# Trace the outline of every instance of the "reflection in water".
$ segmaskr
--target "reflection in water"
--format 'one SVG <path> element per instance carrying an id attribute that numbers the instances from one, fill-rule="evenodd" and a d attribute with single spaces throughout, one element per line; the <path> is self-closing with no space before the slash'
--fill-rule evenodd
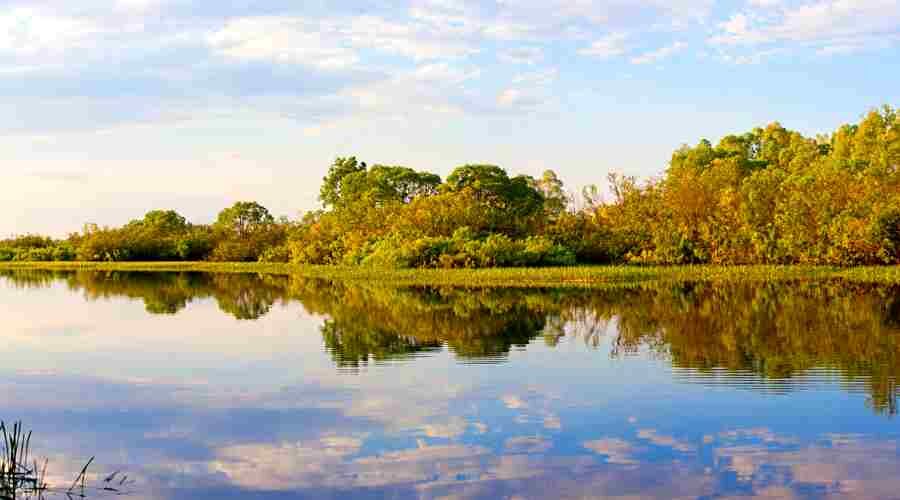
<path id="1" fill-rule="evenodd" d="M 798 387 L 791 380 L 814 382 L 824 370 L 838 370 L 848 391 L 864 387 L 870 396 L 868 403 L 875 412 L 896 415 L 897 378 L 900 373 L 900 287 L 812 282 L 785 284 L 765 283 L 714 285 L 708 283 L 647 286 L 599 290 L 548 290 L 428 288 L 396 288 L 245 274 L 3 271 L 1 275 L 18 287 L 48 286 L 56 280 L 63 280 L 70 289 L 82 291 L 89 300 L 119 296 L 142 300 L 150 314 L 176 314 L 194 300 L 213 297 L 222 311 L 242 321 L 262 318 L 276 302 L 299 301 L 308 312 L 326 317 L 321 330 L 326 348 L 340 368 L 358 368 L 370 362 L 396 360 L 449 348 L 459 359 L 480 362 L 502 361 L 513 347 L 525 348 L 540 335 L 548 346 L 555 346 L 565 336 L 579 336 L 594 347 L 615 322 L 612 356 L 627 356 L 645 348 L 670 360 L 679 379 L 709 384 L 739 384 L 782 392 Z"/>
<path id="2" fill-rule="evenodd" d="M 286 497 L 459 498 L 741 497 L 745 496 L 878 498 L 895 494 L 900 463 L 892 416 L 897 413 L 897 377 L 900 372 L 900 291 L 898 287 L 825 282 L 722 284 L 659 284 L 625 288 L 545 290 L 406 288 L 242 274 L 47 272 L 4 272 L 8 297 L 62 288 L 94 301 L 119 297 L 142 301 L 145 312 L 174 324 L 208 302 L 252 341 L 288 310 L 295 324 L 309 313 L 319 333 L 313 352 L 279 353 L 264 361 L 212 361 L 206 378 L 177 385 L 155 385 L 139 378 L 116 381 L 70 378 L 71 390 L 58 387 L 64 380 L 44 373 L 0 375 L 1 394 L 44 411 L 80 390 L 94 395 L 99 418 L 82 421 L 78 413 L 65 413 L 64 421 L 87 435 L 97 426 L 115 428 L 120 449 L 135 453 L 146 483 L 166 485 L 148 489 L 147 498 L 271 496 Z M 239 377 L 262 373 L 263 389 L 229 385 L 227 362 Z M 303 365 L 303 380 L 266 385 L 264 380 Z M 185 338 L 211 319 L 203 317 L 204 323 L 183 323 Z M 312 370 L 319 357 L 335 379 Z M 116 404 L 133 410 L 125 415 L 108 409 Z M 292 332 L 291 322 L 279 322 L 283 332 Z M 58 338 L 41 336 L 49 348 Z"/>

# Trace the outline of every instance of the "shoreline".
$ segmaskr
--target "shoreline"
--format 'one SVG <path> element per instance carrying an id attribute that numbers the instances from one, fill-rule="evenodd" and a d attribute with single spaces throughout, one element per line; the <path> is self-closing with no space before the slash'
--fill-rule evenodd
<path id="1" fill-rule="evenodd" d="M 512 287 L 527 288 L 578 287 L 597 287 L 655 282 L 725 282 L 729 281 L 770 282 L 821 280 L 841 280 L 858 283 L 900 284 L 900 266 L 860 267 L 847 267 L 784 265 L 719 266 L 713 265 L 661 266 L 609 265 L 548 268 L 427 269 L 388 269 L 364 267 L 318 266 L 270 263 L 161 262 L 1 262 L 0 271 L 29 270 L 64 271 L 245 273 L 290 276 L 312 279 L 377 282 L 391 285 L 408 286 Z"/>

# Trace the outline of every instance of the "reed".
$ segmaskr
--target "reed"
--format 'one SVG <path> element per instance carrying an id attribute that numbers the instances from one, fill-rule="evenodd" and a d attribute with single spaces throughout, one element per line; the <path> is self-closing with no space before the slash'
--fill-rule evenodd
<path id="1" fill-rule="evenodd" d="M 0 500 L 42 500 L 50 495 L 58 495 L 71 500 L 75 498 L 88 498 L 90 492 L 99 492 L 118 495 L 127 493 L 123 488 L 130 484 L 125 476 L 117 483 L 112 482 L 120 473 L 115 472 L 107 477 L 99 487 L 89 487 L 87 483 L 87 473 L 95 457 L 90 458 L 68 489 L 54 488 L 46 482 L 48 459 L 39 460 L 31 456 L 31 431 L 25 431 L 22 422 L 16 422 L 9 426 L 0 420 L 0 445 L 3 449 L 0 458 Z"/>

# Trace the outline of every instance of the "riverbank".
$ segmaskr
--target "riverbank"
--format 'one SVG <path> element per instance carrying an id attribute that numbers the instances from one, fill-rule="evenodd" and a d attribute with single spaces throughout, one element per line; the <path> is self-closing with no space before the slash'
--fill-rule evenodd
<path id="1" fill-rule="evenodd" d="M 440 269 L 383 269 L 362 267 L 307 266 L 303 265 L 258 263 L 164 262 L 0 262 L 0 270 L 108 271 L 250 273 L 269 275 L 290 275 L 304 278 L 375 282 L 404 286 L 539 287 L 585 287 L 652 282 L 683 282 L 823 280 L 836 279 L 861 283 L 900 283 L 900 266 L 866 267 L 846 268 L 815 266 L 585 266 L 546 268 Z"/>

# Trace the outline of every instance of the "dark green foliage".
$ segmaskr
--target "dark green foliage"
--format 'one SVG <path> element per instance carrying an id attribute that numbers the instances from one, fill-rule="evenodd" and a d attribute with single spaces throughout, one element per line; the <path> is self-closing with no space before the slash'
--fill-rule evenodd
<path id="1" fill-rule="evenodd" d="M 320 189 L 320 199 L 325 206 L 335 206 L 339 204 L 344 197 L 345 191 L 345 179 L 349 176 L 359 173 L 364 173 L 367 168 L 365 163 L 359 163 L 355 157 L 348 158 L 338 158 L 330 168 L 327 175 L 323 180 L 323 183 Z"/>
<path id="2" fill-rule="evenodd" d="M 447 268 L 522 267 L 575 265 L 576 261 L 575 254 L 564 246 L 557 244 L 543 236 L 535 236 L 520 240 L 514 240 L 503 234 L 493 234 L 481 239 L 470 228 L 461 228 L 450 237 L 428 237 L 407 241 L 396 238 L 387 238 L 372 246 L 369 254 L 360 263 L 380 267 Z"/>
<path id="3" fill-rule="evenodd" d="M 274 218 L 266 208 L 255 202 L 237 202 L 232 206 L 221 211 L 218 216 L 215 225 L 216 229 L 226 233 L 227 237 L 245 240 L 249 239 L 261 232 L 267 231 L 275 222 Z"/>
<path id="4" fill-rule="evenodd" d="M 510 178 L 505 170 L 497 166 L 491 165 L 466 165 L 456 169 L 447 179 L 446 186 L 448 190 L 455 192 L 470 190 L 478 200 L 485 202 L 490 206 L 505 212 L 509 220 L 516 220 L 533 216 L 544 207 L 544 195 L 536 188 L 537 182 L 533 178 L 526 176 L 518 176 Z"/>
<path id="5" fill-rule="evenodd" d="M 64 241 L 58 241 L 51 238 L 34 235 L 26 235 L 0 241 L 0 262 L 19 261 L 47 262 L 52 261 L 68 261 L 75 260 L 76 252 L 70 242 Z"/>

